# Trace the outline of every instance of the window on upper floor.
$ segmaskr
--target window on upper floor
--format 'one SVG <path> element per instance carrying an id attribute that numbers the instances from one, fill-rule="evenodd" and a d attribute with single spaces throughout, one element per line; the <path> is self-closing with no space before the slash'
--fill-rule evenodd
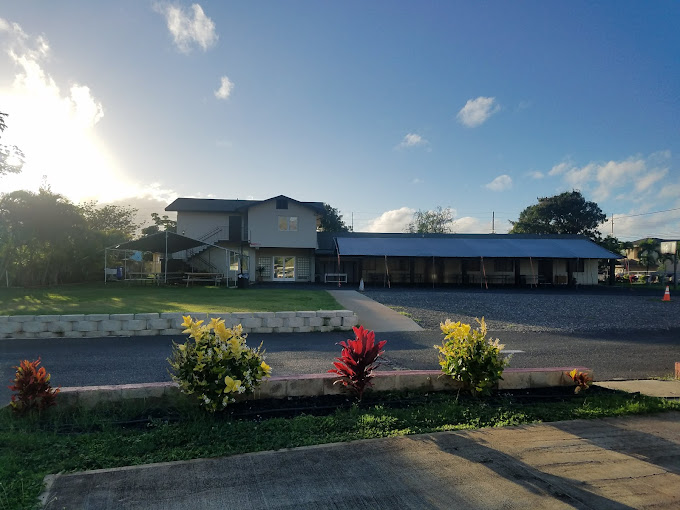
<path id="1" fill-rule="evenodd" d="M 294 216 L 278 216 L 278 227 L 279 231 L 298 231 L 298 217 Z"/>
<path id="2" fill-rule="evenodd" d="M 284 198 L 278 198 L 280 199 L 276 199 L 276 209 L 288 209 L 288 200 Z"/>

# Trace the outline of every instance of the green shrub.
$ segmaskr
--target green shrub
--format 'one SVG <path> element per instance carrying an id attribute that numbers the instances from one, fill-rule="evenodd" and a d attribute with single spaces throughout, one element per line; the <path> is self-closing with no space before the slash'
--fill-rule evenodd
<path id="1" fill-rule="evenodd" d="M 449 375 L 463 384 L 463 388 L 473 395 L 489 394 L 498 380 L 502 379 L 502 373 L 509 360 L 500 353 L 504 347 L 498 340 L 486 340 L 487 329 L 483 317 L 477 329 L 472 329 L 470 325 L 459 322 L 454 323 L 447 319 L 440 327 L 445 337 L 441 346 L 434 346 L 439 352 L 439 361 L 443 373 Z"/>
<path id="2" fill-rule="evenodd" d="M 210 412 L 222 410 L 229 404 L 236 401 L 235 396 L 250 392 L 257 387 L 263 378 L 269 377 L 271 370 L 264 360 L 264 352 L 261 345 L 256 349 L 248 347 L 240 324 L 231 329 L 225 327 L 224 321 L 220 319 L 212 319 L 206 326 L 202 325 L 204 321 L 195 321 L 189 316 L 185 316 L 183 326 L 187 328 L 183 332 L 189 334 L 190 340 L 183 344 L 173 343 L 172 357 L 168 360 L 173 370 L 172 377 L 183 393 L 196 396 L 200 406 Z"/>

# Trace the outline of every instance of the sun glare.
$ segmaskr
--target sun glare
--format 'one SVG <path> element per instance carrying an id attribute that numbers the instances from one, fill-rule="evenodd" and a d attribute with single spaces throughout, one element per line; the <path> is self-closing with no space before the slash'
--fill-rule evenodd
<path id="1" fill-rule="evenodd" d="M 0 102 L 4 112 L 9 114 L 7 121 L 8 127 L 3 134 L 2 143 L 18 146 L 25 153 L 25 162 L 20 174 L 5 175 L 2 180 L 2 192 L 19 189 L 36 190 L 43 184 L 49 185 L 53 191 L 64 195 L 75 202 L 96 198 L 100 201 L 105 202 L 136 194 L 135 186 L 130 183 L 111 154 L 96 133 L 97 124 L 104 118 L 105 110 L 90 88 L 76 83 L 69 86 L 60 86 L 44 66 L 50 51 L 48 43 L 43 37 L 31 38 L 15 23 L 8 31 L 7 52 L 0 57 L 8 59 L 13 79 L 11 84 L 0 86 Z"/>

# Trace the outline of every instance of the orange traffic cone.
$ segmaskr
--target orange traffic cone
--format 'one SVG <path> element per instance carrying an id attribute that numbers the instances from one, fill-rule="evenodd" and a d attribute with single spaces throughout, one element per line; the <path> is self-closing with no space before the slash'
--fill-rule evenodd
<path id="1" fill-rule="evenodd" d="M 670 297 L 669 287 L 667 284 L 665 291 L 662 301 L 669 301 L 671 300 Z"/>

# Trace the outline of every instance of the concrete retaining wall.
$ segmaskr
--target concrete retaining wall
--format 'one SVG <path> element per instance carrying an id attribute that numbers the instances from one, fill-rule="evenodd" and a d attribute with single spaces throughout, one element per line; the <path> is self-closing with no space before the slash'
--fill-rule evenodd
<path id="1" fill-rule="evenodd" d="M 190 315 L 194 318 L 202 319 L 221 318 L 229 328 L 241 323 L 245 333 L 282 333 L 305 332 L 325 332 L 337 330 L 349 330 L 358 324 L 358 318 L 355 313 L 349 310 L 322 311 L 213 313 L 209 314 L 171 313 L 105 314 L 44 315 L 0 316 L 0 338 L 63 338 L 123 336 L 177 335 L 182 333 L 183 315 Z"/>
<path id="2" fill-rule="evenodd" d="M 171 382 L 62 388 L 57 398 L 58 405 L 65 407 L 80 406 L 90 408 L 100 403 L 127 400 L 154 400 L 158 402 L 171 402 L 184 397 L 175 383 Z M 341 384 L 333 384 L 337 377 L 331 374 L 305 374 L 307 375 L 275 376 L 265 380 L 253 394 L 243 396 L 243 400 L 252 399 L 279 398 L 306 396 L 335 395 L 346 391 Z M 423 391 L 455 391 L 459 389 L 459 383 L 437 370 L 408 370 L 404 371 L 376 371 L 372 391 L 418 390 Z M 498 385 L 499 390 L 569 386 L 576 387 L 568 373 L 575 368 L 593 377 L 593 370 L 583 367 L 556 367 L 552 368 L 518 369 L 506 369 L 503 373 L 503 379 Z"/>

